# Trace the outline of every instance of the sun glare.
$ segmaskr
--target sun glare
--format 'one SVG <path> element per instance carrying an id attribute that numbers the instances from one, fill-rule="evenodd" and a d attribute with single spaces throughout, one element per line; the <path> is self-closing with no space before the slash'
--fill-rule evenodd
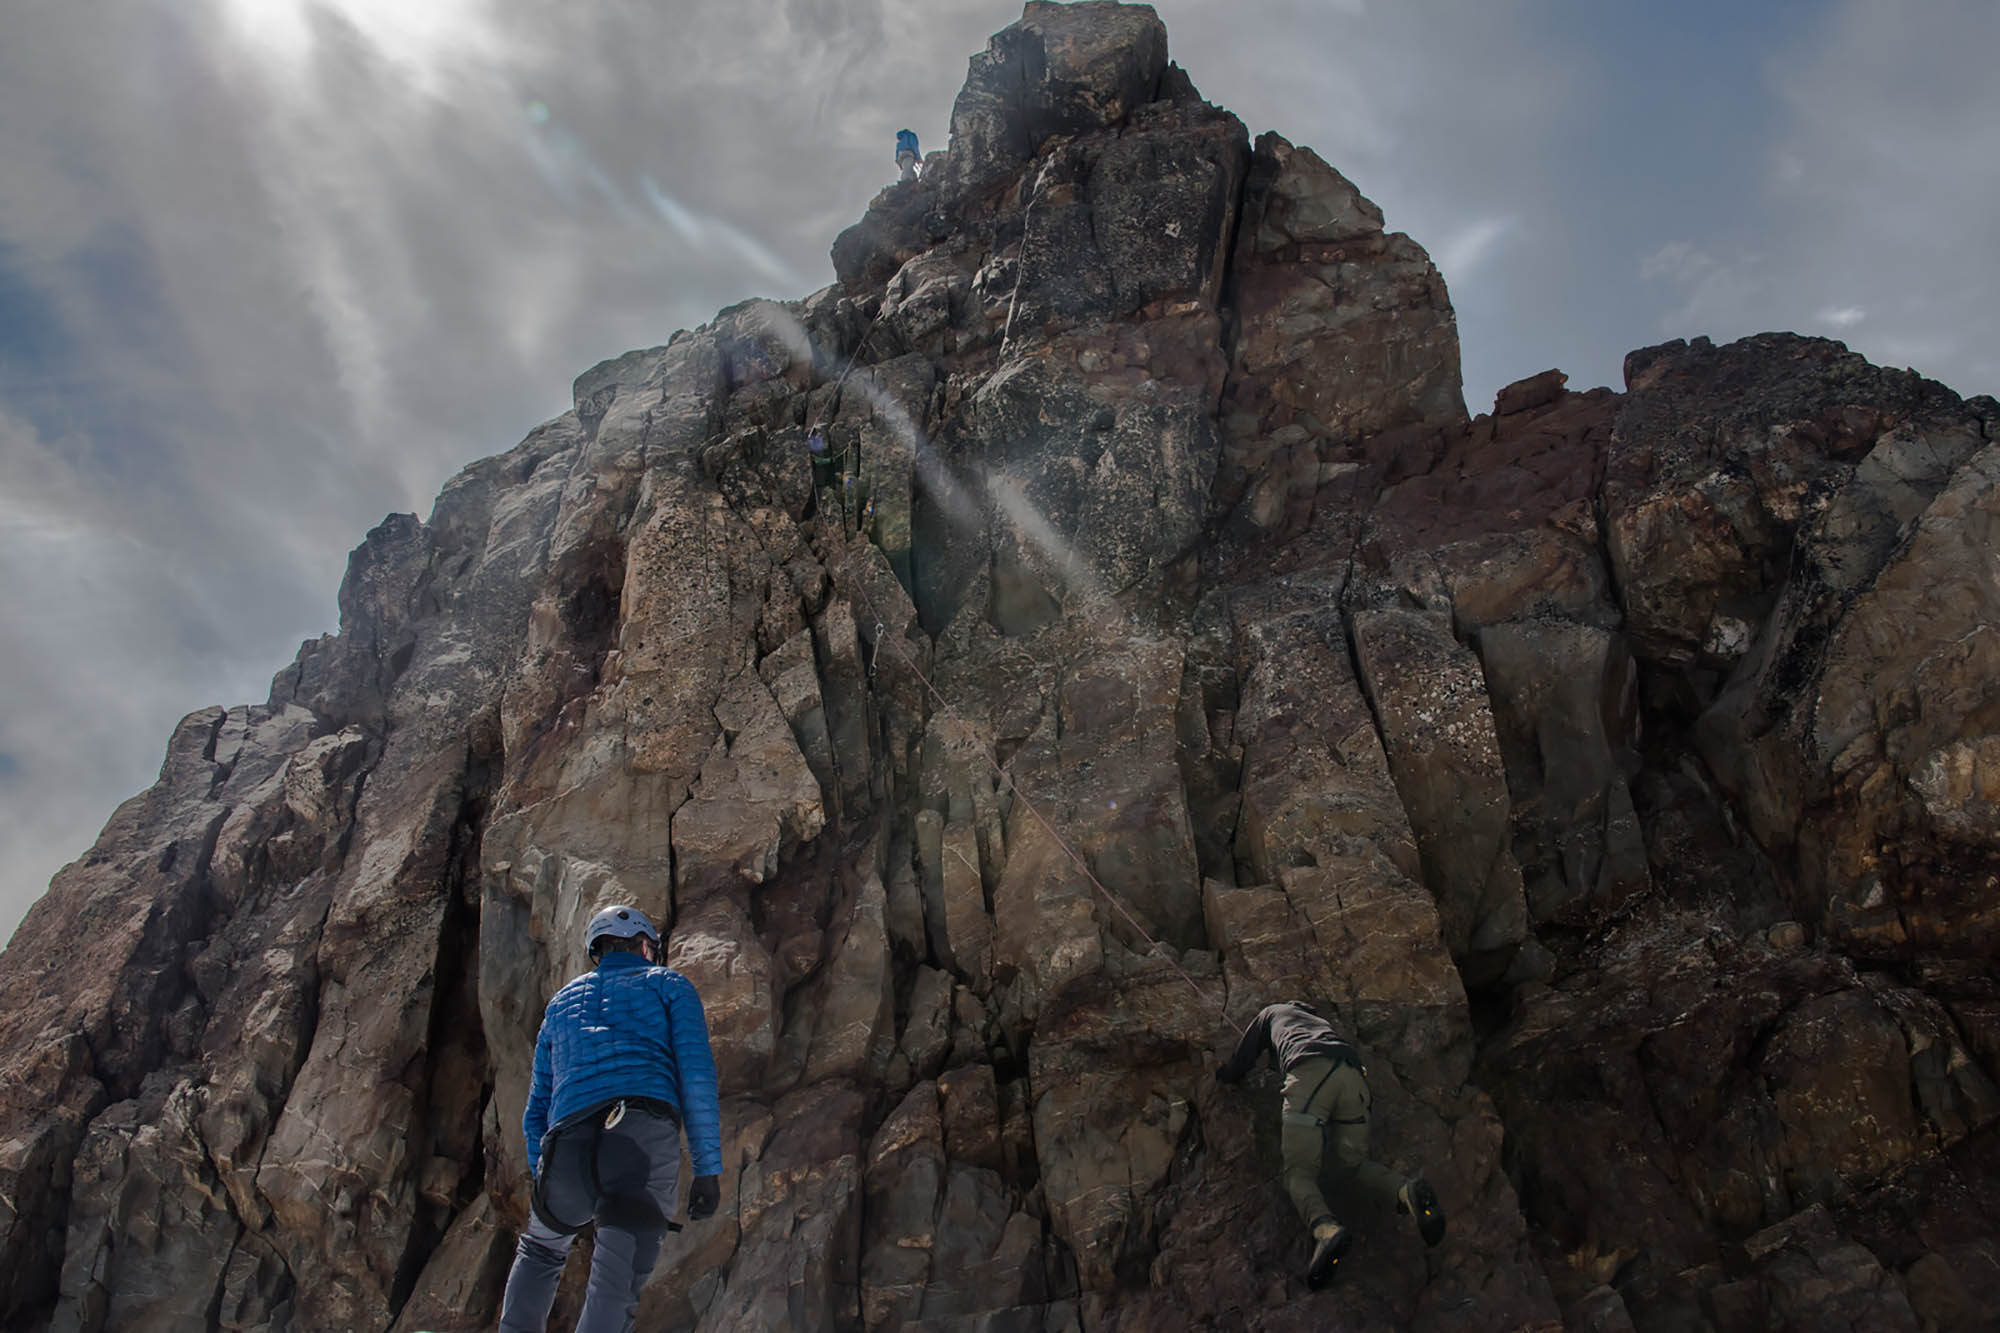
<path id="1" fill-rule="evenodd" d="M 435 79 L 447 59 L 482 52 L 488 32 L 486 0 L 219 0 L 226 20 L 238 38 L 290 73 L 310 59 L 321 36 L 345 27 L 386 60 L 400 66 L 421 83 Z"/>

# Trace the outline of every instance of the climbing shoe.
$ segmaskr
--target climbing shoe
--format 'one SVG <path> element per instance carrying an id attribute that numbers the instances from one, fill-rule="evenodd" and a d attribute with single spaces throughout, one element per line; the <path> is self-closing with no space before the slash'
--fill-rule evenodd
<path id="1" fill-rule="evenodd" d="M 1397 1193 L 1397 1211 L 1411 1215 L 1415 1219 L 1420 1233 L 1427 1246 L 1436 1247 L 1445 1235 L 1446 1223 L 1441 1203 L 1433 1187 L 1423 1177 L 1415 1177 L 1406 1182 Z"/>
<path id="2" fill-rule="evenodd" d="M 1311 1231 L 1315 1244 L 1307 1273 L 1308 1286 L 1316 1290 L 1322 1288 L 1332 1280 L 1340 1260 L 1351 1246 L 1353 1237 L 1350 1230 L 1330 1218 L 1323 1218 L 1313 1224 Z"/>

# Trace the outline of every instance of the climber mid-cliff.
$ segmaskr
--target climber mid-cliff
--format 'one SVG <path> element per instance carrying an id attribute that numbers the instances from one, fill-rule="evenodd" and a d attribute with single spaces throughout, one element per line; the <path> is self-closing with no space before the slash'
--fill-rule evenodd
<path id="1" fill-rule="evenodd" d="M 583 937 L 594 968 L 565 984 L 548 1003 L 538 1036 L 531 1089 L 523 1124 L 534 1175 L 532 1214 L 507 1282 L 500 1323 L 501 1333 L 542 1333 L 574 1235 L 595 1219 L 596 1239 L 585 1305 L 576 1325 L 578 1333 L 606 1333 L 630 1328 L 642 1289 L 657 1260 L 676 1202 L 682 1125 L 686 1127 L 693 1171 L 687 1216 L 697 1222 L 713 1214 L 719 1202 L 721 1162 L 718 1080 L 702 1003 L 694 987 L 680 973 L 659 965 L 660 939 L 649 919 L 636 908 L 614 905 L 593 915 Z"/>
<path id="2" fill-rule="evenodd" d="M 916 169 L 919 159 L 918 138 L 914 132 L 906 128 L 897 132 L 895 161 L 900 170 L 900 180 L 906 182 L 916 180 Z"/>
<path id="3" fill-rule="evenodd" d="M 806 442 L 811 472 L 812 487 L 815 493 L 832 488 L 837 482 L 837 457 L 829 447 L 822 428 L 816 425 L 810 429 Z"/>
<path id="4" fill-rule="evenodd" d="M 1343 1177 L 1415 1218 L 1426 1245 L 1437 1246 L 1445 1233 L 1445 1218 L 1435 1189 L 1421 1176 L 1404 1179 L 1367 1156 L 1370 1097 L 1360 1054 L 1305 1002 L 1293 1001 L 1265 1006 L 1244 1032 L 1231 1058 L 1217 1071 L 1218 1082 L 1237 1084 L 1267 1051 L 1284 1074 L 1281 1146 L 1286 1189 L 1315 1242 L 1306 1277 L 1315 1289 L 1327 1283 L 1352 1241 L 1351 1230 L 1334 1219 L 1318 1184 L 1329 1126 L 1336 1165 Z"/>

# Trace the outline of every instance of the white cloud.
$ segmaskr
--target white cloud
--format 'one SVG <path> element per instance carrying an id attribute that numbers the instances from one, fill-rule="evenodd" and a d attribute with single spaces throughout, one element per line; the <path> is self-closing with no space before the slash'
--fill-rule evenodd
<path id="1" fill-rule="evenodd" d="M 1858 306 L 1823 307 L 1816 314 L 1816 320 L 1835 329 L 1847 329 L 1859 324 L 1868 317 L 1866 310 Z"/>

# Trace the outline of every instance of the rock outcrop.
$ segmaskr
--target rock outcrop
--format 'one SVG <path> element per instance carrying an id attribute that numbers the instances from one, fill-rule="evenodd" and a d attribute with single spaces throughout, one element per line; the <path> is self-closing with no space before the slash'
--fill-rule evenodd
<path id="1" fill-rule="evenodd" d="M 837 284 L 798 303 L 751 302 L 579 377 L 572 410 L 450 482 L 428 520 L 393 515 L 353 553 L 336 634 L 304 646 L 262 704 L 196 712 L 173 734 L 160 775 L 29 913 L 0 965 L 0 1324 L 37 1330 L 489 1328 L 527 1198 L 520 1122 L 541 1005 L 580 964 L 577 929 L 610 899 L 671 921 L 670 958 L 705 996 L 726 1100 L 722 1210 L 673 1237 L 641 1310 L 643 1328 L 927 1330 L 1975 1328 L 2000 1301 L 2000 982 L 2000 407 L 1791 334 L 1633 352 L 1623 392 L 1572 393 L 1549 371 L 1467 419 L 1450 300 L 1426 254 L 1320 158 L 1200 100 L 1146 6 L 1034 3 L 973 62 L 946 150 L 833 242 Z M 1218 1089 L 1213 1069 L 1261 1004 L 1315 996 L 1366 1054 L 1378 1156 L 1434 1180 L 1451 1218 L 1447 1245 L 1427 1252 L 1406 1221 L 1342 1199 L 1361 1237 L 1337 1291 L 1306 1291 L 1303 1234 L 1276 1179 L 1277 1088 Z M 813 494 L 801 442 L 817 423 L 843 461 L 841 487 Z M 573 1318 L 583 1252 L 557 1309 Z"/>

